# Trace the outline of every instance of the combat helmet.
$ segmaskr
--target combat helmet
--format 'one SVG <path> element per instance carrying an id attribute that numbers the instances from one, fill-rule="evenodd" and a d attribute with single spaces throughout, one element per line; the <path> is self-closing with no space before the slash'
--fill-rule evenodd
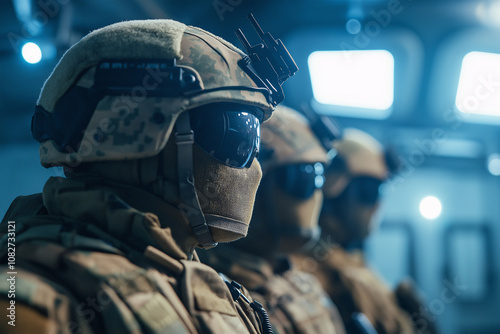
<path id="1" fill-rule="evenodd" d="M 255 248 L 260 247 L 264 250 L 286 253 L 298 249 L 310 240 L 319 236 L 318 219 L 322 203 L 322 195 L 321 188 L 324 182 L 324 168 L 329 164 L 327 153 L 310 127 L 307 119 L 296 110 L 279 105 L 271 119 L 261 126 L 261 149 L 259 158 L 263 171 L 263 178 L 257 194 L 256 203 L 252 220 L 252 227 L 248 237 L 236 243 L 245 247 L 252 247 L 255 253 Z"/>
<path id="2" fill-rule="evenodd" d="M 342 244 L 347 244 L 351 242 L 361 242 L 373 227 L 372 220 L 379 205 L 379 194 L 381 185 L 397 172 L 398 164 L 393 149 L 386 150 L 379 141 L 364 131 L 352 128 L 345 128 L 342 139 L 334 142 L 333 147 L 337 153 L 325 174 L 325 183 L 323 190 L 325 198 L 320 221 L 321 228 L 330 233 L 333 239 L 338 241 Z"/>
<path id="3" fill-rule="evenodd" d="M 281 90 L 281 86 L 270 89 L 269 82 L 284 81 L 298 69 L 293 69 L 278 79 L 261 77 L 262 72 L 252 59 L 230 43 L 206 31 L 171 20 L 144 20 L 117 23 L 91 32 L 65 53 L 43 86 L 32 121 L 32 132 L 35 139 L 40 142 L 40 159 L 43 166 L 62 166 L 76 167 L 85 163 L 133 161 L 158 156 L 172 138 L 175 125 L 175 142 L 177 146 L 178 182 L 180 200 L 186 206 L 191 226 L 202 246 L 215 245 L 200 208 L 194 184 L 192 159 L 193 143 L 197 144 L 208 153 L 229 166 L 239 168 L 248 167 L 257 153 L 259 141 L 258 124 L 268 119 L 277 104 L 281 101 L 275 92 Z M 227 115 L 233 115 L 237 123 L 252 127 L 250 136 L 241 141 L 242 147 L 236 147 L 236 155 L 225 160 L 218 156 L 215 148 L 205 147 L 202 140 L 193 133 L 192 123 L 202 123 L 212 117 L 214 109 L 220 109 Z M 246 135 L 244 129 L 238 129 L 240 137 Z M 224 142 L 216 145 L 225 145 L 230 138 L 224 137 Z"/>

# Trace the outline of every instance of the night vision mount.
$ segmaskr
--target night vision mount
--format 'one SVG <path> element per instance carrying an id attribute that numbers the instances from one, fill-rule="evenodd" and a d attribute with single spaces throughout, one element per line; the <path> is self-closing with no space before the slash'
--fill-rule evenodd
<path id="1" fill-rule="evenodd" d="M 338 140 L 342 138 L 343 130 L 339 123 L 335 119 L 333 116 L 325 115 L 316 113 L 307 103 L 304 103 L 301 108 L 304 115 L 309 120 L 310 126 L 313 131 L 322 144 L 326 151 L 330 151 L 333 147 L 333 141 Z"/>
<path id="2" fill-rule="evenodd" d="M 284 94 L 281 85 L 298 71 L 297 65 L 280 39 L 275 40 L 270 33 L 264 33 L 252 14 L 248 14 L 248 19 L 259 36 L 263 43 L 252 46 L 248 41 L 241 29 L 236 30 L 236 34 L 238 38 L 243 45 L 248 55 L 243 60 L 242 67 L 248 69 L 252 78 L 256 80 L 269 90 L 271 103 L 276 105 L 282 102 L 284 98 Z"/>

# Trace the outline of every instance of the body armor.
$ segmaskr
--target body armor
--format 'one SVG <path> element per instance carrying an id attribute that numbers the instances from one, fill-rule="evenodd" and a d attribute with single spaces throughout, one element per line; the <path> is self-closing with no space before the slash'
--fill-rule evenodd
<path id="1" fill-rule="evenodd" d="M 188 260 L 186 254 L 180 250 L 172 237 L 170 228 L 164 228 L 160 222 L 164 217 L 141 211 L 135 208 L 155 203 L 158 199 L 138 189 L 104 187 L 102 180 L 91 179 L 84 183 L 53 178 L 45 186 L 44 193 L 19 198 L 14 201 L 1 225 L 5 227 L 8 221 L 16 221 L 16 260 L 17 276 L 16 305 L 19 310 L 17 328 L 9 326 L 4 322 L 2 333 L 15 333 L 20 328 L 28 328 L 26 332 L 51 333 L 163 333 L 260 333 L 259 325 L 253 312 L 247 304 L 234 301 L 226 285 L 213 269 L 195 260 Z M 79 199 L 86 207 L 74 211 L 72 216 L 61 216 L 54 206 L 56 196 L 58 205 L 71 206 L 74 200 Z M 22 315 L 30 311 L 36 314 L 28 319 L 40 319 L 40 323 L 27 321 Z M 125 198 L 132 204 L 131 196 L 138 200 L 133 207 L 121 199 Z M 6 235 L 1 242 L 2 250 L 7 250 Z M 2 283 L 2 297 L 7 295 L 8 287 Z M 2 266 L 2 277 L 8 271 L 6 266 Z"/>
<path id="2" fill-rule="evenodd" d="M 250 291 L 250 295 L 264 306 L 268 312 L 274 332 L 290 334 L 299 333 L 307 334 L 312 333 L 321 333 L 344 334 L 343 324 L 337 309 L 314 276 L 291 266 L 287 258 L 279 258 L 272 264 L 261 257 L 242 251 L 228 245 L 207 251 L 199 251 L 202 261 L 243 285 Z"/>

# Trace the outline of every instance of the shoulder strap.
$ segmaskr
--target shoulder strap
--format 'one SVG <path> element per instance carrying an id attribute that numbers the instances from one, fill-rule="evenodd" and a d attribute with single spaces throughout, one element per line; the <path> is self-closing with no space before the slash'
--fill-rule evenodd
<path id="1" fill-rule="evenodd" d="M 36 215 L 42 214 L 46 214 L 46 208 L 44 207 L 42 195 L 41 193 L 25 196 L 20 196 L 16 197 L 9 207 L 1 222 L 2 224 L 10 220 L 15 220 L 20 217 Z"/>
<path id="2" fill-rule="evenodd" d="M 21 246 L 23 243 L 31 241 L 48 241 L 59 244 L 68 248 L 91 250 L 109 253 L 122 254 L 131 248 L 95 227 L 91 225 L 82 224 L 76 221 L 53 216 L 33 216 L 31 217 L 20 217 L 15 222 L 15 238 L 17 247 Z M 6 245 L 9 239 L 9 234 L 5 234 L 0 240 L 0 259 L 4 259 L 6 255 L 7 249 Z M 95 238 L 98 236 L 104 236 L 107 238 Z M 13 225 L 9 223 L 5 225 Z"/>

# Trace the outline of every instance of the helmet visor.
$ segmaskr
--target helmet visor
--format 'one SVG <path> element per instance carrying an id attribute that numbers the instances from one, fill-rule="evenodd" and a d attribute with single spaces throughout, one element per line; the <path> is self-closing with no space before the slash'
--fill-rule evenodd
<path id="1" fill-rule="evenodd" d="M 226 103 L 220 103 L 199 107 L 190 111 L 190 117 L 195 143 L 207 153 L 221 162 L 231 167 L 240 168 L 249 167 L 259 152 L 260 138 L 260 119 L 264 113 L 257 108 L 243 105 L 238 105 Z"/>

